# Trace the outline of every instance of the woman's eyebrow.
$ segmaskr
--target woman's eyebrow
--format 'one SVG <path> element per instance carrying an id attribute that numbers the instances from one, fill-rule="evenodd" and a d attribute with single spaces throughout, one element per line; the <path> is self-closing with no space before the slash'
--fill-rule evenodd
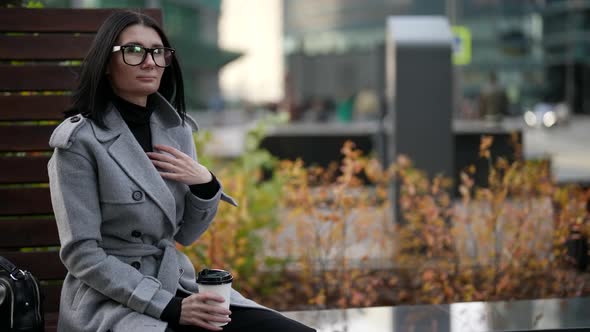
<path id="1" fill-rule="evenodd" d="M 143 43 L 136 41 L 128 41 L 124 43 L 121 44 L 126 45 L 132 45 L 143 46 Z"/>
<path id="2" fill-rule="evenodd" d="M 131 45 L 146 46 L 142 43 L 137 41 L 130 41 L 122 44 L 123 45 Z M 164 47 L 162 43 L 155 43 L 150 46 L 150 47 L 154 48 L 155 47 Z"/>

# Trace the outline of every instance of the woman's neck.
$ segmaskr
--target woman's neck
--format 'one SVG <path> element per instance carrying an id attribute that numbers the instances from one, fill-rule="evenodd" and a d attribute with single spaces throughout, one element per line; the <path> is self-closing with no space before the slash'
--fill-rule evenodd
<path id="1" fill-rule="evenodd" d="M 146 107 L 147 103 L 147 96 L 135 96 L 122 94 L 115 92 L 116 95 L 120 98 L 128 102 L 144 107 Z"/>

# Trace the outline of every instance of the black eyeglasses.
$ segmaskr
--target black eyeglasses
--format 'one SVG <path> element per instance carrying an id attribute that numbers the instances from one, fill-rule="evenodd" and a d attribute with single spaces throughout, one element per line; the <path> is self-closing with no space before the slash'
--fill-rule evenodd
<path id="1" fill-rule="evenodd" d="M 124 45 L 120 46 L 114 46 L 112 51 L 113 53 L 121 51 L 124 63 L 131 66 L 136 66 L 142 64 L 145 60 L 148 53 L 150 53 L 156 66 L 164 68 L 171 64 L 175 50 L 171 48 L 163 47 L 148 48 L 138 45 Z"/>

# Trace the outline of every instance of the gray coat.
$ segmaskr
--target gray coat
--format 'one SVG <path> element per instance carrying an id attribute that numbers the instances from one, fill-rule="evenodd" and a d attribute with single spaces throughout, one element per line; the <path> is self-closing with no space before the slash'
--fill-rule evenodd
<path id="1" fill-rule="evenodd" d="M 91 120 L 77 116 L 65 120 L 52 134 L 49 144 L 56 149 L 48 165 L 52 202 L 58 227 L 61 246 L 60 256 L 68 271 L 62 288 L 58 332 L 90 331 L 137 332 L 166 331 L 167 324 L 158 318 L 178 289 L 191 293 L 198 292 L 194 267 L 186 256 L 175 248 L 175 242 L 188 245 L 197 240 L 214 219 L 220 199 L 235 204 L 221 189 L 212 199 L 204 200 L 194 196 L 186 185 L 162 178 L 130 131 L 117 110 L 111 104 L 104 119 L 109 130 L 101 129 Z M 177 113 L 163 97 L 159 96 L 156 109 L 151 118 L 152 143 L 172 146 L 197 159 L 191 130 L 196 128 L 196 123 L 189 118 L 183 125 Z M 231 305 L 264 308 L 232 290 Z"/>

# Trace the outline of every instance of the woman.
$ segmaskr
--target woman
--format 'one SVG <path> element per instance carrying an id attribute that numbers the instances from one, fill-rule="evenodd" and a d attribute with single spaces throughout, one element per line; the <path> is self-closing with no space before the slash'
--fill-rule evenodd
<path id="1" fill-rule="evenodd" d="M 195 280 L 195 271 L 187 257 L 175 248 L 175 242 L 185 245 L 192 243 L 205 231 L 214 218 L 220 199 L 234 204 L 231 198 L 224 194 L 217 179 L 197 161 L 192 132 L 197 126 L 185 113 L 183 82 L 179 64 L 165 34 L 152 19 L 139 13 L 124 11 L 114 13 L 102 24 L 84 62 L 70 115 L 52 134 L 49 144 L 56 149 L 48 165 L 52 202 L 56 217 L 61 244 L 60 256 L 68 271 L 62 290 L 58 331 L 78 331 L 220 331 L 219 324 L 230 323 L 223 327 L 223 331 L 313 331 L 307 327 L 259 305 L 232 290 L 229 311 L 216 304 L 224 299 L 212 293 L 199 293 Z"/>

